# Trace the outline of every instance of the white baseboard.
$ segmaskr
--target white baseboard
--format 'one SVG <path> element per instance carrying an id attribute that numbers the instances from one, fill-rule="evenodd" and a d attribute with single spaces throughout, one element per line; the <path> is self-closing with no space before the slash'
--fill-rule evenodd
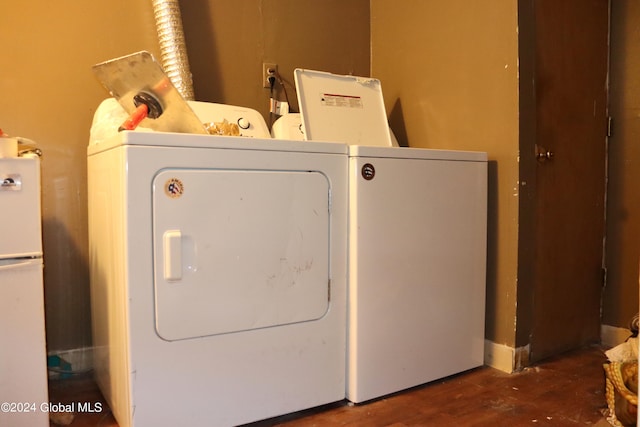
<path id="1" fill-rule="evenodd" d="M 503 344 L 498 344 L 488 340 L 485 340 L 484 355 L 485 366 L 486 365 L 507 373 L 511 373 L 514 371 L 515 349 Z"/>
<path id="2" fill-rule="evenodd" d="M 521 370 L 529 365 L 530 345 L 515 348 L 502 344 L 498 344 L 488 340 L 485 340 L 485 365 L 489 366 L 507 373 L 511 373 Z"/>
<path id="3" fill-rule="evenodd" d="M 625 328 L 617 327 L 602 324 L 601 327 L 601 344 L 605 347 L 614 347 L 626 341 L 631 335 L 630 329 Z"/>
<path id="4" fill-rule="evenodd" d="M 484 364 L 507 373 L 511 373 L 527 365 L 528 363 L 529 346 L 515 348 L 502 344 L 498 344 L 489 340 L 485 340 L 484 351 Z M 89 372 L 93 367 L 93 347 L 85 347 L 76 349 L 60 351 L 50 352 L 49 356 L 56 355 L 60 357 L 71 364 L 71 372 L 76 373 Z M 623 328 L 606 325 L 601 325 L 601 342 L 604 347 L 614 347 L 626 341 L 630 337 L 630 332 L 627 328 Z"/>
<path id="5" fill-rule="evenodd" d="M 507 373 L 511 373 L 528 365 L 529 345 L 523 347 L 515 348 L 502 344 L 495 343 L 489 340 L 485 340 L 484 357 L 485 365 L 489 366 Z M 605 347 L 614 347 L 626 341 L 631 335 L 629 329 L 602 324 L 601 327 L 601 344 Z"/>

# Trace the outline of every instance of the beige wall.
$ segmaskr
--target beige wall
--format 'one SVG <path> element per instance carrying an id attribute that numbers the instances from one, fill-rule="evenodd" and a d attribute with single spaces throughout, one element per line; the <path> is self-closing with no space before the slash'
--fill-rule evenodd
<path id="1" fill-rule="evenodd" d="M 267 114 L 268 91 L 260 86 L 262 61 L 277 62 L 292 101 L 296 101 L 291 72 L 296 66 L 346 74 L 373 75 L 381 79 L 393 130 L 401 141 L 411 146 L 488 151 L 490 160 L 490 187 L 487 338 L 513 347 L 515 341 L 518 219 L 518 109 L 516 0 L 507 1 L 363 0 L 184 0 L 181 4 L 197 99 L 248 106 Z M 158 53 L 150 1 L 99 0 L 89 3 L 78 0 L 44 6 L 42 1 L 27 0 L 3 7 L 2 70 L 0 77 L 0 127 L 10 134 L 35 139 L 43 151 L 43 199 L 47 333 L 50 351 L 91 346 L 87 264 L 86 171 L 85 150 L 93 112 L 106 93 L 92 75 L 90 66 L 100 61 L 144 49 Z M 640 21 L 640 12 L 633 1 L 615 0 L 613 18 L 612 108 L 617 119 L 616 136 L 612 139 L 610 208 L 609 243 L 610 285 L 605 294 L 604 323 L 623 326 L 637 309 L 638 211 L 635 162 L 640 131 L 637 108 L 638 42 L 632 23 Z"/>
<path id="2" fill-rule="evenodd" d="M 286 84 L 287 93 L 293 106 L 297 107 L 292 71 L 296 68 L 316 69 L 342 74 L 369 75 L 369 0 L 324 0 L 320 1 L 302 0 L 245 0 L 241 1 L 183 0 L 181 6 L 185 34 L 194 82 L 195 99 L 250 107 L 258 110 L 267 118 L 269 90 L 262 87 L 262 62 L 274 62 Z M 284 101 L 284 93 L 279 90 L 278 97 Z"/>
<path id="3" fill-rule="evenodd" d="M 640 190 L 640 33 L 638 29 L 640 21 L 640 5 L 637 1 L 627 0 L 613 0 L 612 5 L 611 23 L 610 113 L 614 120 L 614 132 L 609 144 L 609 182 L 607 220 L 607 255 L 608 281 L 603 303 L 603 324 L 626 327 L 634 314 L 638 312 L 638 267 L 640 252 Z"/>
<path id="4" fill-rule="evenodd" d="M 34 139 L 45 154 L 42 159 L 44 257 L 47 336 L 50 349 L 70 349 L 91 345 L 87 253 L 86 148 L 92 115 L 98 103 L 106 95 L 91 72 L 91 66 L 99 61 L 138 50 L 156 48 L 156 35 L 152 33 L 153 17 L 146 3 L 121 0 L 86 2 L 77 0 L 55 3 L 26 0 L 19 2 L 4 2 L 2 9 L 2 36 L 0 42 L 2 61 L 0 76 L 0 127 L 9 134 Z"/>
<path id="5" fill-rule="evenodd" d="M 517 2 L 485 0 L 472 2 L 464 0 L 441 1 L 435 0 L 371 0 L 372 75 L 382 80 L 386 107 L 390 115 L 390 124 L 400 141 L 411 146 L 444 149 L 487 151 L 490 161 L 489 201 L 490 205 L 486 336 L 490 340 L 513 347 L 515 342 L 518 217 L 518 65 Z"/>
<path id="6" fill-rule="evenodd" d="M 151 1 L 100 0 L 90 2 L 75 0 L 59 3 L 27 0 L 2 6 L 2 70 L 0 77 L 0 127 L 9 134 L 34 139 L 44 152 L 42 165 L 47 339 L 50 352 L 91 346 L 87 241 L 86 148 L 93 113 L 101 100 L 108 96 L 91 72 L 91 66 L 101 61 L 141 50 L 159 54 Z M 268 91 L 260 86 L 263 60 L 278 62 L 282 76 L 292 84 L 293 67 L 299 66 L 343 73 L 366 74 L 369 70 L 369 0 L 331 0 L 315 1 L 283 0 L 184 0 L 181 4 L 197 99 L 240 105 L 257 109 L 267 115 Z M 295 101 L 295 92 L 288 86 L 289 96 Z"/>

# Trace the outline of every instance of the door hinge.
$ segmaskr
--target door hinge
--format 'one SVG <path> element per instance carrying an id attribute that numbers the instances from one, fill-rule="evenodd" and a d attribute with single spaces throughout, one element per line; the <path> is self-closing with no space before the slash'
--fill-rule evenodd
<path id="1" fill-rule="evenodd" d="M 612 137 L 613 133 L 613 118 L 610 116 L 608 116 L 607 119 L 607 137 Z"/>
<path id="2" fill-rule="evenodd" d="M 602 270 L 602 287 L 603 289 L 606 288 L 607 282 L 607 269 L 606 267 L 602 267 L 601 272 Z"/>

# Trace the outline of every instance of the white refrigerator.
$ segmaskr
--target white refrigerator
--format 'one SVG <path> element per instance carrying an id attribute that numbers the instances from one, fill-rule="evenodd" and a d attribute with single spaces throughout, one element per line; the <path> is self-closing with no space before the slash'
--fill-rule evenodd
<path id="1" fill-rule="evenodd" d="M 44 312 L 42 243 L 41 232 L 40 171 L 40 160 L 36 158 L 0 158 L 0 426 L 26 427 L 49 426 L 47 406 L 48 398 Z"/>

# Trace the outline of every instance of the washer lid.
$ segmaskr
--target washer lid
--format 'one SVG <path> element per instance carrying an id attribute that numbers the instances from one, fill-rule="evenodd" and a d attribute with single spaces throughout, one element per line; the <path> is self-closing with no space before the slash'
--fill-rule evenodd
<path id="1" fill-rule="evenodd" d="M 392 143 L 383 99 L 380 81 L 373 78 L 337 75 L 325 72 L 301 69 L 295 69 L 294 75 L 305 140 L 315 140 L 344 142 L 351 145 L 361 145 L 391 147 Z"/>

